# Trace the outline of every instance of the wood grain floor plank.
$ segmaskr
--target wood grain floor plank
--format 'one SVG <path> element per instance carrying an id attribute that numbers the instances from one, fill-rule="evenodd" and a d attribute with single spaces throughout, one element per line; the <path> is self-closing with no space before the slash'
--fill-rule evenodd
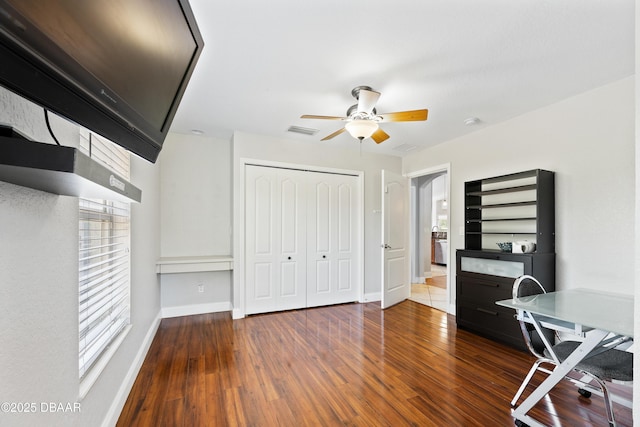
<path id="1" fill-rule="evenodd" d="M 513 426 L 509 403 L 534 359 L 522 352 L 456 328 L 454 317 L 410 300 L 383 311 L 376 303 L 342 305 L 259 315 L 233 321 L 227 312 L 163 320 L 119 419 L 118 426 L 357 426 Z M 606 426 L 602 400 L 595 396 L 589 400 L 579 397 L 572 385 L 562 383 L 531 412 L 543 423 L 556 426 Z M 616 418 L 620 427 L 632 426 L 632 412 L 628 409 L 615 404 Z M 531 384 L 538 384 L 544 377 L 536 374 Z"/>
<path id="2" fill-rule="evenodd" d="M 177 427 L 181 427 L 191 424 L 186 424 L 187 420 L 186 414 L 184 409 L 184 399 L 180 398 L 179 399 L 169 400 L 165 402 L 162 406 L 162 411 L 160 417 L 160 425 L 173 426 Z"/>

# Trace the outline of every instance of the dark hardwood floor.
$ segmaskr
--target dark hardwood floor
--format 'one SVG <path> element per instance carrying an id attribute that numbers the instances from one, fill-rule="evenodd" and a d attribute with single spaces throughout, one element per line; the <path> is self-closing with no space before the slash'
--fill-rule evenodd
<path id="1" fill-rule="evenodd" d="M 253 316 L 232 322 L 229 312 L 167 319 L 163 320 L 119 419 L 118 426 L 462 426 L 513 426 L 509 402 L 534 360 L 527 354 L 456 328 L 454 316 L 411 301 L 406 301 L 383 312 L 377 303 L 343 305 Z M 555 389 L 533 412 L 534 416 L 549 426 L 607 426 L 601 399 L 596 396 L 589 400 L 580 397 L 570 385 L 563 385 Z M 619 426 L 632 426 L 631 410 L 617 405 L 614 409 Z"/>

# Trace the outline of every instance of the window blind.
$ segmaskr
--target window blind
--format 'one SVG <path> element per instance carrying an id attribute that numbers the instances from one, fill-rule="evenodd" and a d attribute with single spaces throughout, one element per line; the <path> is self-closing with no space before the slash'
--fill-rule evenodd
<path id="1" fill-rule="evenodd" d="M 80 136 L 80 151 L 97 161 L 101 163 L 124 178 L 130 180 L 130 156 L 128 151 L 95 134 L 88 131 L 81 131 Z"/>
<path id="2" fill-rule="evenodd" d="M 130 323 L 130 268 L 129 264 L 130 222 L 129 204 L 105 200 L 79 199 L 79 377 L 82 379 L 100 359 L 114 340 Z M 125 178 L 129 179 L 129 158 L 128 153 L 108 141 L 91 134 L 82 133 L 80 148 L 84 152 Z"/>

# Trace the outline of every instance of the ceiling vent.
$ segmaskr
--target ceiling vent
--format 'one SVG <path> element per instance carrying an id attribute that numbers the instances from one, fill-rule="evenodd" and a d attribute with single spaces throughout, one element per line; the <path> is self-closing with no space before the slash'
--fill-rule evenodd
<path id="1" fill-rule="evenodd" d="M 413 150 L 417 148 L 417 146 L 416 145 L 406 144 L 401 144 L 401 145 L 394 147 L 393 150 L 404 152 L 408 152 Z"/>
<path id="2" fill-rule="evenodd" d="M 316 134 L 319 130 L 317 129 L 309 128 L 298 126 L 291 126 L 288 128 L 288 132 L 298 133 L 301 134 L 308 135 L 312 135 Z"/>

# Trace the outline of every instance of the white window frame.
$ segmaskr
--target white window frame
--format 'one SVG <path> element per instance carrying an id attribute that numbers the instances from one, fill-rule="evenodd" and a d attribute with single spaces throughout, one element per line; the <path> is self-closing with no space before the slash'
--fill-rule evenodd
<path id="1" fill-rule="evenodd" d="M 105 200 L 79 198 L 79 308 L 78 312 L 79 332 L 79 357 L 80 399 L 86 395 L 130 330 L 130 207 L 128 203 Z M 120 147 L 90 132 L 82 130 L 80 134 L 80 150 L 124 178 L 129 179 L 129 153 Z"/>

